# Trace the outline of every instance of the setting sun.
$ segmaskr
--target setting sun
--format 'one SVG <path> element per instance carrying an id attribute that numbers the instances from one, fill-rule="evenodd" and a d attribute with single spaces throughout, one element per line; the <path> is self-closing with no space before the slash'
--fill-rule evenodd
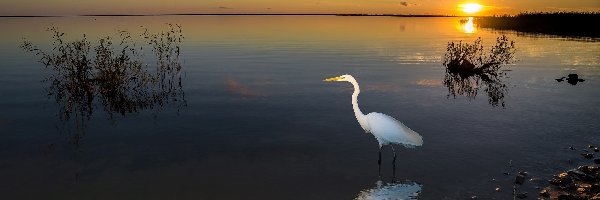
<path id="1" fill-rule="evenodd" d="M 465 4 L 462 4 L 458 6 L 462 9 L 462 11 L 469 14 L 473 14 L 478 12 L 482 10 L 483 6 L 479 4 L 475 3 L 469 3 Z"/>

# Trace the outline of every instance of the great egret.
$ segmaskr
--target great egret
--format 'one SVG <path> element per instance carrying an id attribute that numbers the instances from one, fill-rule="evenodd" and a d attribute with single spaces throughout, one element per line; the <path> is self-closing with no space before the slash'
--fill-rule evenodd
<path id="1" fill-rule="evenodd" d="M 352 96 L 352 103 L 355 116 L 362 128 L 368 133 L 370 132 L 377 140 L 379 144 L 379 157 L 378 164 L 381 165 L 381 150 L 384 145 L 390 145 L 394 153 L 393 163 L 395 164 L 396 154 L 392 144 L 398 144 L 408 148 L 412 148 L 416 146 L 422 146 L 423 143 L 422 136 L 420 135 L 392 117 L 381 113 L 373 112 L 366 115 L 363 114 L 358 105 L 357 98 L 360 92 L 360 89 L 358 84 L 354 77 L 348 74 L 340 76 L 326 79 L 323 81 L 344 81 L 349 82 L 353 85 L 354 89 Z"/>

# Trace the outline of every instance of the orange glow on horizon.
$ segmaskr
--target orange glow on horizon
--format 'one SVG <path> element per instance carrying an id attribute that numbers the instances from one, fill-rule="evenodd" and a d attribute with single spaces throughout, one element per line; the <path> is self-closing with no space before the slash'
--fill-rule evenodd
<path id="1" fill-rule="evenodd" d="M 126 1 L 114 0 L 93 0 L 85 1 L 63 0 L 2 0 L 0 4 L 0 15 L 55 15 L 60 16 L 104 14 L 108 15 L 131 14 L 147 15 L 160 14 L 299 14 L 379 14 L 434 15 L 491 15 L 514 14 L 525 12 L 545 11 L 549 12 L 556 11 L 600 11 L 600 5 L 597 0 L 559 1 L 523 1 L 513 0 L 495 1 L 473 0 L 449 1 L 395 1 L 347 0 L 343 1 L 309 0 L 284 1 L 268 0 L 225 1 L 207 0 L 177 0 L 170 2 L 162 0 L 130 0 Z"/>

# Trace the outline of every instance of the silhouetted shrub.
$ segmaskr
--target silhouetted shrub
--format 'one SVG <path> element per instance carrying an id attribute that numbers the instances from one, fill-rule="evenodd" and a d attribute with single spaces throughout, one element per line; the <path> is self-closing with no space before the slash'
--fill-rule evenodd
<path id="1" fill-rule="evenodd" d="M 452 42 L 448 43 L 443 63 L 446 68 L 446 74 L 443 83 L 448 89 L 450 96 L 464 95 L 471 99 L 475 98 L 481 85 L 486 86 L 485 90 L 488 96 L 488 102 L 493 106 L 501 105 L 505 106 L 503 99 L 507 89 L 501 78 L 505 76 L 505 72 L 500 68 L 504 65 L 515 62 L 514 54 L 516 49 L 514 41 L 510 41 L 505 35 L 497 38 L 495 45 L 491 47 L 488 53 L 485 53 L 481 39 L 477 39 L 471 44 L 460 41 L 458 43 Z"/>

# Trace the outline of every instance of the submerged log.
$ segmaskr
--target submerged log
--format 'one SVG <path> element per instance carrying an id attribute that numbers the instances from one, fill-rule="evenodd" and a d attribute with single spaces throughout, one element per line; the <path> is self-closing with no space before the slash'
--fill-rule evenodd
<path id="1" fill-rule="evenodd" d="M 450 61 L 447 65 L 448 72 L 455 74 L 458 74 L 464 77 L 472 76 L 475 75 L 479 75 L 483 74 L 483 68 L 479 67 L 477 67 L 471 62 L 465 59 L 461 59 L 463 60 L 454 60 Z"/>

